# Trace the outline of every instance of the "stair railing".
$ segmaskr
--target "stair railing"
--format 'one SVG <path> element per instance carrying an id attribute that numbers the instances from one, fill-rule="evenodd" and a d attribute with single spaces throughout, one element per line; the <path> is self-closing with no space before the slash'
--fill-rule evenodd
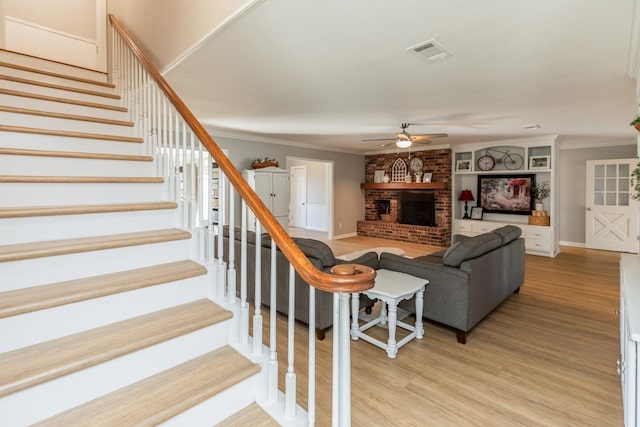
<path id="1" fill-rule="evenodd" d="M 333 344 L 332 425 L 349 426 L 351 417 L 349 311 L 349 293 L 365 291 L 373 286 L 376 271 L 368 267 L 351 264 L 336 266 L 329 275 L 317 269 L 308 259 L 267 208 L 204 128 L 164 79 L 157 69 L 113 15 L 109 15 L 110 24 L 110 76 L 120 92 L 123 105 L 127 107 L 140 133 L 145 139 L 148 154 L 154 156 L 158 174 L 166 179 L 166 197 L 179 203 L 181 226 L 193 232 L 191 255 L 209 268 L 209 295 L 216 300 L 239 306 L 240 324 L 237 340 L 242 344 L 250 345 L 255 354 L 262 354 L 263 321 L 261 307 L 261 236 L 263 228 L 271 239 L 270 314 L 267 390 L 262 391 L 268 403 L 275 403 L 278 395 L 278 364 L 276 344 L 276 252 L 281 251 L 289 262 L 289 296 L 287 339 L 287 364 L 285 378 L 285 419 L 293 419 L 296 413 L 295 330 L 295 280 L 296 272 L 309 286 L 309 354 L 307 402 L 307 424 L 314 425 L 315 418 L 315 288 L 333 293 Z M 247 297 L 247 209 L 251 209 L 257 220 L 255 226 L 256 248 L 255 261 L 256 265 L 254 313 L 252 318 L 253 336 L 249 336 L 249 302 Z M 220 190 L 223 194 L 217 224 L 213 225 L 210 187 L 213 161 L 220 170 Z M 237 273 L 235 246 L 235 195 L 240 197 L 240 265 Z M 223 226 L 228 226 L 228 246 L 224 247 Z M 240 289 L 236 290 L 236 274 L 240 274 Z"/>

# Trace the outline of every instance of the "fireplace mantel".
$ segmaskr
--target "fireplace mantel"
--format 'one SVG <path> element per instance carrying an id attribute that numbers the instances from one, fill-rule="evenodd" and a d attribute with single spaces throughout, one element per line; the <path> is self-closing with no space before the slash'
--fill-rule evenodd
<path id="1" fill-rule="evenodd" d="M 361 183 L 360 186 L 361 189 L 399 190 L 408 190 L 412 189 L 419 190 L 437 190 L 445 188 L 445 182 L 419 183 L 415 183 L 395 182 L 393 183 Z"/>

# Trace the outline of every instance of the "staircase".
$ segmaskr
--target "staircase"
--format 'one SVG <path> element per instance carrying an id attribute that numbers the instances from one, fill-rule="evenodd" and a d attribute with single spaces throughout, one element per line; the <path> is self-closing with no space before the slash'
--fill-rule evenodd
<path id="1" fill-rule="evenodd" d="M 248 425 L 278 425 L 255 404 L 255 389 L 264 379 L 263 369 L 229 344 L 230 331 L 237 329 L 235 308 L 208 298 L 212 274 L 191 255 L 191 232 L 178 228 L 180 213 L 178 203 L 166 201 L 167 183 L 157 175 L 155 161 L 115 91 L 103 74 L 0 50 L 0 268 L 0 422 L 1 426 L 46 425 L 192 425 Z"/>

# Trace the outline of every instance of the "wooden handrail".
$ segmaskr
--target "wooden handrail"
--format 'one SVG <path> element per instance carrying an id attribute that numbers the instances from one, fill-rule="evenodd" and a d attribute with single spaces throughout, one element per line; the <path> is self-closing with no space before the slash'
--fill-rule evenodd
<path id="1" fill-rule="evenodd" d="M 352 269 L 350 274 L 327 274 L 317 269 L 308 259 L 293 240 L 276 220 L 262 201 L 252 189 L 193 114 L 165 80 L 155 66 L 113 15 L 109 13 L 109 19 L 113 27 L 120 35 L 157 84 L 216 162 L 236 190 L 251 209 L 262 225 L 301 277 L 309 284 L 319 289 L 330 292 L 343 292 L 348 293 L 361 292 L 373 287 L 376 273 L 374 269 L 360 265 Z"/>

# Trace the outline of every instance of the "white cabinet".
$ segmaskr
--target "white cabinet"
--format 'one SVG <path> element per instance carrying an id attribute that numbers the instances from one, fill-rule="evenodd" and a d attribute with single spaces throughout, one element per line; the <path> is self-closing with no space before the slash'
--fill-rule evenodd
<path id="1" fill-rule="evenodd" d="M 621 287 L 620 292 L 620 358 L 617 362 L 619 374 L 621 378 L 624 419 L 625 427 L 637 427 L 640 423 L 637 412 L 638 408 L 638 344 L 640 340 L 640 311 L 636 308 L 640 307 L 640 256 L 629 254 L 622 254 L 620 268 Z"/>
<path id="2" fill-rule="evenodd" d="M 268 167 L 263 169 L 253 170 L 244 170 L 243 177 L 257 194 L 285 230 L 288 230 L 289 212 L 289 171 L 275 167 Z M 248 219 L 248 230 L 255 231 L 256 218 L 249 208 Z"/>
<path id="3" fill-rule="evenodd" d="M 462 220 L 453 220 L 453 234 L 459 234 L 471 237 L 489 232 L 506 225 L 514 225 L 522 228 L 522 236 L 525 240 L 525 248 L 527 253 L 535 255 L 545 255 L 550 256 L 552 248 L 552 234 L 549 227 L 515 223 L 490 221 Z"/>
<path id="4" fill-rule="evenodd" d="M 491 143 L 460 144 L 453 147 L 452 164 L 452 205 L 453 225 L 452 234 L 461 234 L 473 236 L 487 232 L 506 224 L 516 225 L 522 229 L 527 253 L 554 257 L 559 252 L 558 235 L 558 216 L 557 211 L 558 199 L 557 170 L 558 148 L 555 136 L 523 139 L 498 141 Z M 523 186 L 521 180 L 531 180 L 532 176 L 536 183 L 546 182 L 551 190 L 549 197 L 543 201 L 551 223 L 547 226 L 529 224 L 527 212 L 514 212 L 513 206 L 518 206 L 512 200 L 530 197 L 530 186 Z M 487 182 L 494 185 L 493 195 L 489 190 L 483 199 L 482 205 L 486 207 L 481 220 L 462 220 L 464 212 L 464 203 L 458 200 L 463 190 L 470 190 L 476 200 L 469 204 L 481 206 L 479 202 L 481 182 L 486 183 L 481 187 L 491 189 Z"/>

